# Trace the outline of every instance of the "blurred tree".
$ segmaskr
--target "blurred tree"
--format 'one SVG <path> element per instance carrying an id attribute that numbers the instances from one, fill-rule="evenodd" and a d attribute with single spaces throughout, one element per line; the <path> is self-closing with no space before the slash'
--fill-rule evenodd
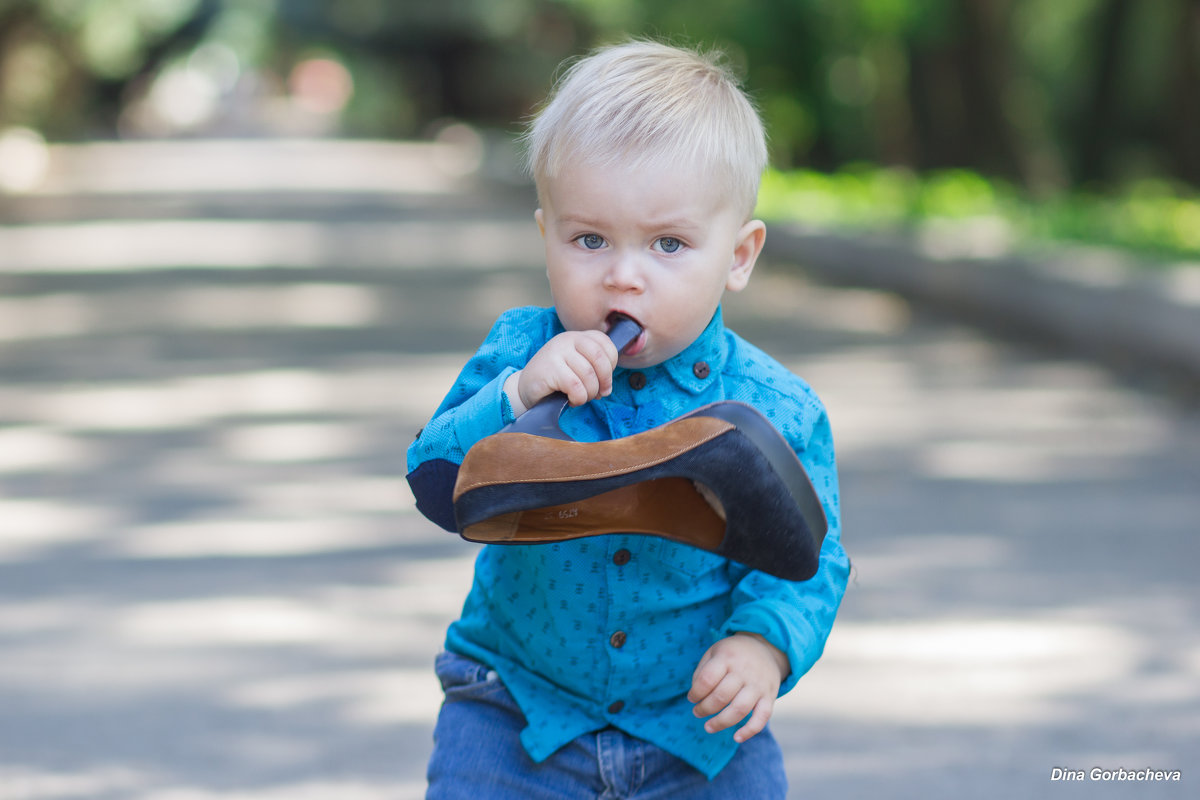
<path id="1" fill-rule="evenodd" d="M 244 117 L 239 126 L 196 122 L 224 106 L 277 100 L 273 114 L 294 98 L 297 65 L 314 60 L 347 75 L 351 91 L 316 130 L 358 136 L 420 137 L 446 117 L 511 129 L 536 106 L 561 59 L 626 36 L 647 36 L 721 48 L 744 76 L 769 125 L 773 163 L 783 168 L 804 165 L 829 171 L 863 161 L 915 169 L 966 168 L 1008 179 L 1035 191 L 1118 183 L 1150 174 L 1200 182 L 1200 0 L 657 0 L 264 0 L 0 0 L 0 125 L 32 126 L 55 138 L 113 135 L 119 131 L 269 133 L 259 118 Z M 145 106 L 156 102 L 172 124 L 146 124 Z"/>
<path id="2" fill-rule="evenodd" d="M 216 5 L 210 0 L 8 0 L 0 3 L 0 123 L 30 125 L 58 137 L 85 134 L 103 135 L 115 129 L 117 115 L 125 88 L 147 78 L 169 55 L 196 46 Z"/>
<path id="3" fill-rule="evenodd" d="M 1200 0 L 1181 0 L 1168 16 L 1168 29 L 1172 32 L 1170 36 L 1168 77 L 1164 84 L 1168 89 L 1163 105 L 1166 146 L 1171 155 L 1170 172 L 1196 186 L 1200 186 Z"/>
<path id="4" fill-rule="evenodd" d="M 1168 100 L 1164 105 L 1166 109 L 1167 146 L 1170 150 L 1174 175 L 1200 187 L 1200 0 L 1183 0 L 1171 20 L 1173 30 Z"/>
<path id="5" fill-rule="evenodd" d="M 773 162 L 782 167 L 801 164 L 828 170 L 859 160 L 922 169 L 963 167 L 1016 181 L 1036 192 L 1093 183 L 1110 185 L 1150 175 L 1169 175 L 1199 183 L 1200 118 L 1200 0 L 854 0 L 664 1 L 638 6 L 617 0 L 561 0 L 591 9 L 605 38 L 623 31 L 653 35 L 664 31 L 723 47 L 746 65 L 746 82 L 758 98 L 771 129 Z"/>
<path id="6" fill-rule="evenodd" d="M 285 60 L 318 43 L 342 54 L 360 70 L 375 76 L 381 91 L 365 93 L 349 112 L 363 133 L 383 133 L 372 121 L 370 109 L 401 105 L 404 110 L 386 117 L 394 127 L 387 134 L 416 135 L 440 118 L 458 118 L 498 125 L 512 125 L 515 118 L 526 115 L 558 62 L 580 48 L 579 33 L 587 23 L 570 9 L 550 0 L 406 0 L 402 4 L 375 0 L 306 0 L 283 5 L 279 13 L 280 56 Z"/>
<path id="7" fill-rule="evenodd" d="M 1096 40 L 1092 86 L 1088 90 L 1084 109 L 1078 118 L 1076 161 L 1076 178 L 1085 181 L 1098 180 L 1104 176 L 1106 156 L 1116 136 L 1115 126 L 1120 108 L 1118 89 L 1118 80 L 1127 49 L 1127 40 L 1122 34 L 1129 28 L 1129 19 L 1134 6 L 1131 0 L 1106 0 L 1096 14 Z"/>

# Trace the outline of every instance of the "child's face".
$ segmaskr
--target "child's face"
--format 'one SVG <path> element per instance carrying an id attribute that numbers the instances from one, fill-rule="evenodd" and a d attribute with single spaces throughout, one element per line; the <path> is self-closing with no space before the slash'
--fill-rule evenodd
<path id="1" fill-rule="evenodd" d="M 619 358 L 621 367 L 641 367 L 660 363 L 678 354 L 695 340 L 711 320 L 725 290 L 738 291 L 745 287 L 766 234 L 761 221 L 747 222 L 716 184 L 694 170 L 670 165 L 638 168 L 608 167 L 575 162 L 541 184 L 542 207 L 534 214 L 545 241 L 548 279 L 558 314 L 567 330 L 607 330 L 609 315 L 620 311 L 639 322 L 645 331 Z"/>

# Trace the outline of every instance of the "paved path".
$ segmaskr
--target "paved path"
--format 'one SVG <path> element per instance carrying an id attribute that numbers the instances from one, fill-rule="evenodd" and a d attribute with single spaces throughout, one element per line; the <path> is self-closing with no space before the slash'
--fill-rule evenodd
<path id="1" fill-rule="evenodd" d="M 473 549 L 417 516 L 402 480 L 405 448 L 496 314 L 510 304 L 547 301 L 530 198 L 523 191 L 469 191 L 427 151 L 298 145 L 262 151 L 195 145 L 184 148 L 62 150 L 46 194 L 0 205 L 18 226 L 0 230 L 0 798 L 118 800 L 376 800 L 419 797 L 438 700 L 430 662 L 468 587 Z M 792 264 L 768 263 L 727 307 L 729 323 L 809 379 L 830 406 L 841 456 L 847 545 L 857 570 L 824 660 L 781 704 L 773 727 L 784 745 L 795 798 L 1195 797 L 1200 749 L 1200 414 L 1120 385 L 1094 366 L 989 340 L 972 329 L 927 316 L 884 293 L 816 286 Z M 1182 770 L 1182 783 L 1054 782 L 1054 768 Z M 153 156 L 154 171 L 129 170 Z"/>

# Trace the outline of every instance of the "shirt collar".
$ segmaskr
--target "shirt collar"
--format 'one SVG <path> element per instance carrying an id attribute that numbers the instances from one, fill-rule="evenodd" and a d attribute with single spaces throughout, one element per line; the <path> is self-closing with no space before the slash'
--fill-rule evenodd
<path id="1" fill-rule="evenodd" d="M 680 388 L 692 394 L 698 394 L 705 390 L 723 371 L 728 354 L 722 310 L 719 306 L 712 319 L 702 333 L 682 352 L 651 369 L 660 369 L 666 372 Z"/>

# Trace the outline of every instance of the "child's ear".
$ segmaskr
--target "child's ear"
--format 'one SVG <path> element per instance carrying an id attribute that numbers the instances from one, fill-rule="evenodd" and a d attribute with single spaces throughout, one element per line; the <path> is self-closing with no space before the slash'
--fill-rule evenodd
<path id="1" fill-rule="evenodd" d="M 741 227 L 737 235 L 731 268 L 727 279 L 726 290 L 735 292 L 740 291 L 747 285 L 756 262 L 765 242 L 766 226 L 761 220 L 751 220 Z"/>
<path id="2" fill-rule="evenodd" d="M 538 208 L 534 214 L 535 220 L 538 226 L 541 237 L 545 239 L 544 217 L 542 208 Z"/>

